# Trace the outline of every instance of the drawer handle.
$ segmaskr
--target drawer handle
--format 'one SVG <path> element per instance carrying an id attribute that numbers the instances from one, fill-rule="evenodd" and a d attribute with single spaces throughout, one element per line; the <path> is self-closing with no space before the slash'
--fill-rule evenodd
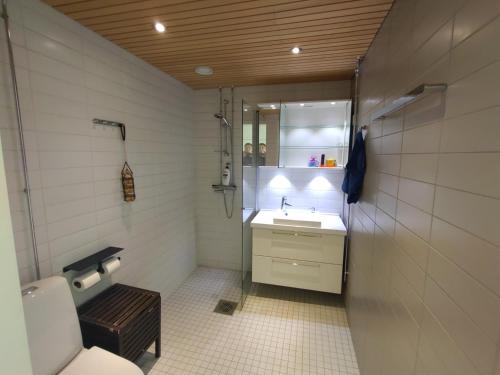
<path id="1" fill-rule="evenodd" d="M 309 234 L 299 233 L 299 236 L 305 237 L 309 237 L 320 238 L 323 236 L 319 234 L 320 235 L 316 234 Z"/>
<path id="2" fill-rule="evenodd" d="M 272 234 L 280 235 L 291 236 L 298 236 L 298 233 L 288 232 L 280 232 L 272 231 Z"/>
<path id="3" fill-rule="evenodd" d="M 319 264 L 309 263 L 302 263 L 295 261 L 278 260 L 273 258 L 272 261 L 273 262 L 278 263 L 287 264 L 291 265 L 295 267 L 297 266 L 301 266 L 314 267 L 319 268 L 320 266 Z"/>
<path id="4" fill-rule="evenodd" d="M 298 236 L 305 237 L 316 238 L 320 238 L 323 236 L 320 234 L 310 234 L 295 232 L 282 232 L 272 231 L 272 234 L 279 235 L 289 236 L 298 237 Z"/>

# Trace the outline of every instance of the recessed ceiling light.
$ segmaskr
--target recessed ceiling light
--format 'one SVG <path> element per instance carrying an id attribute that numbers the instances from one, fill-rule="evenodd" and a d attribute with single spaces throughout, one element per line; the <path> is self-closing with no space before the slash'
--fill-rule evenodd
<path id="1" fill-rule="evenodd" d="M 302 108 L 305 104 L 304 103 L 300 103 L 300 105 Z"/>
<path id="2" fill-rule="evenodd" d="M 246 108 L 244 108 L 244 111 L 247 112 L 249 110 Z"/>
<path id="3" fill-rule="evenodd" d="M 331 105 L 335 105 L 337 103 L 335 102 L 331 102 Z"/>
<path id="4" fill-rule="evenodd" d="M 293 47 L 291 50 L 292 53 L 294 54 L 298 54 L 302 52 L 302 48 L 295 46 L 297 47 Z"/>
<path id="5" fill-rule="evenodd" d="M 213 74 L 213 70 L 211 67 L 207 66 L 199 66 L 195 68 L 195 72 L 199 74 L 204 76 L 208 76 Z"/>
<path id="6" fill-rule="evenodd" d="M 156 22 L 154 25 L 155 28 L 157 32 L 161 33 L 165 32 L 166 28 L 164 24 L 160 22 Z"/>

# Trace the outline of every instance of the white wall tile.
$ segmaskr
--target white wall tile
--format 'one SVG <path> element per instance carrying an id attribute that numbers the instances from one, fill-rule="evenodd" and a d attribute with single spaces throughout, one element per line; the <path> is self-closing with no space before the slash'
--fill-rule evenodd
<path id="1" fill-rule="evenodd" d="M 450 85 L 448 89 L 447 100 L 447 106 L 446 111 L 447 117 L 453 117 L 484 109 L 498 105 L 498 98 L 500 94 L 500 62 L 497 61 L 474 73 Z"/>
<path id="2" fill-rule="evenodd" d="M 451 153 L 440 155 L 437 183 L 441 185 L 496 198 L 500 198 L 500 174 L 494 172 L 488 167 L 496 168 L 500 163 L 500 153 Z"/>
<path id="3" fill-rule="evenodd" d="M 399 182 L 399 187 L 398 198 L 403 201 L 412 205 L 428 213 L 431 213 L 433 208 L 434 194 L 435 189 L 434 185 L 412 180 L 401 178 Z"/>
<path id="4" fill-rule="evenodd" d="M 434 210 L 434 215 L 468 231 L 469 232 L 497 245 L 500 245 L 500 234 L 498 230 L 497 219 L 500 214 L 500 201 L 495 199 L 441 187 L 437 187 Z"/>
<path id="5" fill-rule="evenodd" d="M 439 147 L 441 128 L 441 123 L 437 122 L 437 123 L 411 129 L 404 132 L 403 136 L 402 153 L 435 153 L 439 151 Z"/>
<path id="6" fill-rule="evenodd" d="M 497 265 L 500 260 L 500 248 L 495 246 L 440 219 L 434 217 L 432 225 L 431 244 L 435 248 L 442 254 L 465 270 L 469 274 L 486 286 L 496 294 L 500 296 L 500 276 Z"/>
<path id="7" fill-rule="evenodd" d="M 455 17 L 453 41 L 454 44 L 458 44 L 471 35 L 480 28 L 484 26 L 487 22 L 500 14 L 500 6 L 496 0 L 468 0 L 462 8 L 457 13 Z"/>
<path id="8" fill-rule="evenodd" d="M 193 164 L 191 103 L 194 96 L 192 90 L 144 63 L 44 4 L 34 0 L 24 0 L 19 7 L 23 27 L 14 24 L 17 44 L 25 38 L 27 50 L 16 46 L 16 60 L 21 84 L 27 144 L 29 152 L 29 173 L 37 190 L 32 193 L 41 255 L 43 275 L 60 274 L 64 265 L 111 245 L 117 246 L 126 245 L 122 257 L 123 263 L 130 272 L 120 272 L 119 281 L 161 291 L 173 291 L 196 266 L 193 193 L 194 171 L 184 166 Z M 11 211 L 16 224 L 21 282 L 29 282 L 34 276 L 22 183 L 19 149 L 13 145 L 5 150 L 9 173 L 9 198 L 13 203 Z M 95 127 L 90 120 L 96 117 L 125 122 L 127 126 L 127 142 L 132 145 L 128 156 L 137 179 L 137 200 L 131 204 L 123 204 L 119 177 L 124 158 L 123 144 L 117 131 Z M 0 118 L 3 142 L 10 144 L 17 139 L 3 129 L 15 129 L 15 119 L 8 89 L 1 93 L 0 105 L 7 109 Z M 0 83 L 6 82 L 8 70 L 2 69 Z M 148 138 L 141 137 L 142 132 L 147 132 Z M 1 38 L 2 50 L 6 41 Z"/>
<path id="9" fill-rule="evenodd" d="M 438 165 L 438 154 L 405 154 L 401 156 L 401 176 L 412 179 L 418 180 L 424 182 L 431 183 L 435 182 Z"/>
<path id="10" fill-rule="evenodd" d="M 393 6 L 362 63 L 360 85 L 360 120 L 369 124 L 367 168 L 363 195 L 354 212 L 354 223 L 363 222 L 363 229 L 381 225 L 393 233 L 395 246 L 389 245 L 389 241 L 375 241 L 377 253 L 373 252 L 369 237 L 363 231 L 353 230 L 351 238 L 349 278 L 346 298 L 353 337 L 361 371 L 367 374 L 383 365 L 377 374 L 446 375 L 485 375 L 500 374 L 499 315 L 500 279 L 498 268 L 500 261 L 500 194 L 499 166 L 500 138 L 499 51 L 494 46 L 500 35 L 500 2 L 492 0 L 417 0 L 398 0 Z M 420 84 L 429 83 L 448 83 L 448 89 L 415 102 L 384 120 L 382 130 L 379 122 L 368 123 L 374 111 Z M 376 359 L 364 354 L 387 341 L 400 343 L 386 348 L 398 360 Z M 384 315 L 385 325 L 379 330 L 367 329 L 369 318 L 378 311 L 370 306 L 391 306 Z M 416 320 L 417 341 L 415 345 L 407 345 L 413 336 L 405 310 Z M 379 271 L 391 269 L 391 293 L 387 293 Z M 374 254 L 384 254 L 378 249 L 391 249 L 392 257 L 383 257 L 374 261 Z M 394 201 L 397 196 L 396 222 L 388 224 Z M 401 153 L 396 151 L 394 134 L 402 134 Z M 374 194 L 377 198 L 378 210 L 374 213 Z M 404 366 L 415 363 L 410 370 Z"/>
<path id="11" fill-rule="evenodd" d="M 429 266 L 428 270 L 429 274 L 433 279 L 450 297 L 456 304 L 464 310 L 467 314 L 483 331 L 493 342 L 497 342 L 500 336 L 500 324 L 498 317 L 500 314 L 500 298 L 487 289 L 448 260 L 435 251 L 430 251 Z"/>
<path id="12" fill-rule="evenodd" d="M 395 240 L 402 249 L 424 270 L 426 270 L 427 266 L 428 255 L 431 248 L 428 243 L 424 241 L 398 222 L 395 227 Z"/>
<path id="13" fill-rule="evenodd" d="M 465 352 L 467 356 L 478 370 L 479 373 L 488 374 L 492 372 L 494 366 L 496 351 L 496 346 L 479 328 L 451 299 L 431 278 L 427 278 L 424 301 L 428 307 L 432 310 L 436 317 L 456 342 L 459 347 Z"/>
<path id="14" fill-rule="evenodd" d="M 399 181 L 399 178 L 395 176 L 383 173 L 379 173 L 379 183 L 378 188 L 382 191 L 395 197 L 397 197 Z"/>
<path id="15" fill-rule="evenodd" d="M 465 352 L 461 350 L 445 329 L 431 312 L 426 307 L 424 309 L 422 328 L 422 334 L 419 345 L 418 355 L 423 364 L 426 368 L 428 374 L 443 374 L 450 375 L 454 374 L 467 375 L 478 375 L 479 373 L 467 356 Z"/>

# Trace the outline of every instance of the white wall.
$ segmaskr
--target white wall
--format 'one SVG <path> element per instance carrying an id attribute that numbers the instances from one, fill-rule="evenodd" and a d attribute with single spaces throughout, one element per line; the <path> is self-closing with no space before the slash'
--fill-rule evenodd
<path id="1" fill-rule="evenodd" d="M 344 175 L 344 170 L 340 168 L 288 168 L 266 167 L 259 167 L 258 200 L 258 207 L 261 209 L 275 209 L 280 208 L 281 200 L 283 196 L 287 197 L 289 203 L 293 205 L 293 208 L 303 208 L 307 209 L 313 207 L 322 212 L 335 213 L 342 214 L 343 202 L 344 197 L 341 188 Z"/>
<path id="2" fill-rule="evenodd" d="M 373 44 L 361 69 L 361 122 L 370 124 L 367 137 L 368 166 L 363 197 L 355 209 L 348 284 L 348 314 L 359 364 L 363 375 L 420 374 L 433 375 L 500 375 L 500 156 L 500 57 L 498 43 L 500 36 L 500 2 L 485 0 L 397 0 Z M 382 121 L 369 121 L 373 112 L 420 83 L 448 83 L 448 92 L 429 97 Z"/>
<path id="3" fill-rule="evenodd" d="M 0 297 L 2 304 L 0 311 L 0 373 L 5 374 L 11 374 L 28 375 L 32 374 L 30 355 L 26 332 L 22 302 L 21 291 L 19 283 L 19 276 L 17 271 L 14 241 L 8 199 L 4 199 L 7 195 L 7 189 L 4 163 L 1 143 L 0 146 L 0 198 L 0 243 Z"/>
<path id="4" fill-rule="evenodd" d="M 241 190 L 242 183 L 241 170 L 242 135 L 241 124 L 241 104 L 243 99 L 247 102 L 253 104 L 280 101 L 294 101 L 337 100 L 350 98 L 350 81 L 338 81 L 300 84 L 243 87 L 235 89 L 235 113 L 234 124 L 235 132 L 234 136 L 235 144 L 235 179 L 238 189 L 236 194 L 234 215 L 232 219 L 226 219 L 221 194 L 212 192 L 211 185 L 219 182 L 219 157 L 217 152 L 219 143 L 218 133 L 219 123 L 212 115 L 219 111 L 218 90 L 200 90 L 195 92 L 194 110 L 196 157 L 196 230 L 198 262 L 202 265 L 235 269 L 241 269 L 241 243 L 242 239 L 241 212 L 242 201 Z M 230 100 L 229 89 L 224 89 L 224 96 Z"/>
<path id="5" fill-rule="evenodd" d="M 194 170 L 192 112 L 192 90 L 36 0 L 9 1 L 16 60 L 26 138 L 42 276 L 60 273 L 63 266 L 110 245 L 124 247 L 125 251 L 121 253 L 123 266 L 116 274 L 115 280 L 168 293 L 179 285 L 196 266 L 194 219 Z M 32 255 L 24 194 L 11 84 L 8 70 L 4 34 L 2 28 L 0 58 L 0 129 L 3 144 L 18 263 L 22 283 L 33 279 Z M 137 200 L 131 204 L 122 202 L 120 173 L 124 160 L 123 144 L 117 129 L 94 127 L 91 120 L 95 117 L 125 122 L 127 129 L 128 160 L 135 174 Z"/>

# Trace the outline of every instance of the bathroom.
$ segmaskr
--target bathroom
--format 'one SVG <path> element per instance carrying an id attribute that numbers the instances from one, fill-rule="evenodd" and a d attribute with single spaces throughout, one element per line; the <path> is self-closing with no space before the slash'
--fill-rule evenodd
<path id="1" fill-rule="evenodd" d="M 142 374 L 500 375 L 500 132 L 500 55 L 495 47 L 500 33 L 500 3 L 496 0 L 200 1 L 128 0 L 3 0 L 0 34 L 0 271 L 2 306 L 0 310 L 0 374 Z M 121 314 L 133 305 L 142 312 L 120 322 L 138 331 L 137 336 L 112 328 L 90 336 L 91 314 Z M 361 184 L 352 195 L 341 187 L 351 172 L 346 163 L 365 159 Z M 131 340 L 115 350 L 104 342 L 121 337 Z M 116 302 L 116 291 L 129 295 L 128 306 Z M 315 258 L 301 257 L 307 249 L 313 249 Z"/>

